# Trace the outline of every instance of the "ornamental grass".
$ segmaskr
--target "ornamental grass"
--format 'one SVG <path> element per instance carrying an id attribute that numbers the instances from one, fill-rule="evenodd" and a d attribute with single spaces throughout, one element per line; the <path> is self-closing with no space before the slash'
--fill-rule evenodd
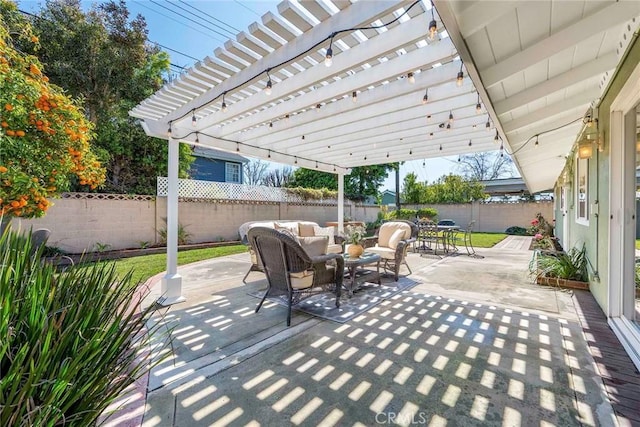
<path id="1" fill-rule="evenodd" d="M 94 425 L 106 408 L 130 385 L 161 359 L 152 360 L 152 355 L 165 348 L 165 344 L 159 344 L 160 349 L 150 350 L 151 339 L 158 342 L 155 329 L 146 330 L 146 323 L 152 313 L 153 306 L 142 310 L 138 285 L 131 280 L 131 273 L 116 281 L 116 272 L 113 264 L 96 264 L 90 268 L 72 268 L 60 273 L 41 259 L 42 249 L 33 248 L 30 235 L 20 235 L 13 231 L 7 231 L 0 238 L 0 426 L 83 426 Z"/>

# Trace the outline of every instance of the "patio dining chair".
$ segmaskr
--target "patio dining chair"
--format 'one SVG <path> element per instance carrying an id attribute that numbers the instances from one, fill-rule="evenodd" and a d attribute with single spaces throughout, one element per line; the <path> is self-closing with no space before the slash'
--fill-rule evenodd
<path id="1" fill-rule="evenodd" d="M 320 293 L 335 293 L 335 306 L 340 307 L 340 297 L 344 272 L 344 260 L 341 254 L 332 253 L 324 255 L 310 256 L 295 239 L 277 230 L 265 227 L 254 227 L 249 230 L 248 239 L 259 254 L 268 283 L 267 289 L 255 310 L 257 314 L 267 297 L 279 297 L 287 303 L 287 326 L 290 326 L 292 306 L 297 304 L 304 299 Z"/>
<path id="2" fill-rule="evenodd" d="M 471 220 L 465 230 L 463 239 L 466 251 L 468 255 L 475 258 L 484 258 L 484 257 L 476 253 L 475 249 L 473 246 L 471 239 L 471 236 L 476 220 Z"/>

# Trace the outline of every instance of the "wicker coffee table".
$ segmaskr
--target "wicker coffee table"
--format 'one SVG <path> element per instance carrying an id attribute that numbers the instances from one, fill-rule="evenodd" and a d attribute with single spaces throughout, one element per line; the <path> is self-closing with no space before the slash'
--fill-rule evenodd
<path id="1" fill-rule="evenodd" d="M 380 273 L 380 269 L 379 271 L 381 257 L 377 254 L 364 252 L 359 258 L 351 258 L 348 254 L 344 254 L 344 260 L 345 272 L 349 274 L 347 279 L 346 276 L 342 286 L 349 292 L 349 297 L 353 296 L 353 291 L 357 288 L 360 283 L 358 283 L 356 278 L 358 272 L 365 272 L 368 276 L 374 272 L 363 268 L 366 266 L 375 264 L 376 268 L 375 273 L 377 276 L 377 282 L 379 286 L 381 284 Z"/>

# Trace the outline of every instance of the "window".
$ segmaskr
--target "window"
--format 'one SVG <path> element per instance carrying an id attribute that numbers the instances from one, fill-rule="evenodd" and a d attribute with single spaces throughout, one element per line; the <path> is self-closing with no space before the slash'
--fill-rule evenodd
<path id="1" fill-rule="evenodd" d="M 577 197 L 576 204 L 577 207 L 576 212 L 577 223 L 588 224 L 589 218 L 589 198 L 588 189 L 589 159 L 581 159 L 577 158 L 576 175 L 576 193 Z"/>
<path id="2" fill-rule="evenodd" d="M 237 183 L 241 183 L 241 168 L 240 170 L 241 165 L 237 163 L 232 163 L 226 162 L 225 179 L 226 182 Z"/>

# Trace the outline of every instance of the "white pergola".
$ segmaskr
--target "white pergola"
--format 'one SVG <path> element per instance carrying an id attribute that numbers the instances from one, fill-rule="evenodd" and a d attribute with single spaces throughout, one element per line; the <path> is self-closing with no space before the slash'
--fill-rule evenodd
<path id="1" fill-rule="evenodd" d="M 268 13 L 242 33 L 130 111 L 131 115 L 140 119 L 147 134 L 169 140 L 168 247 L 167 274 L 163 281 L 164 304 L 181 301 L 181 279 L 177 272 L 177 163 L 179 142 L 219 149 L 280 163 L 337 173 L 339 186 L 338 218 L 342 227 L 344 177 L 352 167 L 504 149 L 506 155 L 510 153 L 531 192 L 553 188 L 590 106 L 601 95 L 629 40 L 628 21 L 640 15 L 639 1 L 434 1 L 435 9 L 429 1 L 286 0 L 278 5 L 278 14 Z M 329 46 L 333 53 L 330 67 L 324 64 Z M 437 32 L 430 37 L 431 21 L 436 20 Z"/>

